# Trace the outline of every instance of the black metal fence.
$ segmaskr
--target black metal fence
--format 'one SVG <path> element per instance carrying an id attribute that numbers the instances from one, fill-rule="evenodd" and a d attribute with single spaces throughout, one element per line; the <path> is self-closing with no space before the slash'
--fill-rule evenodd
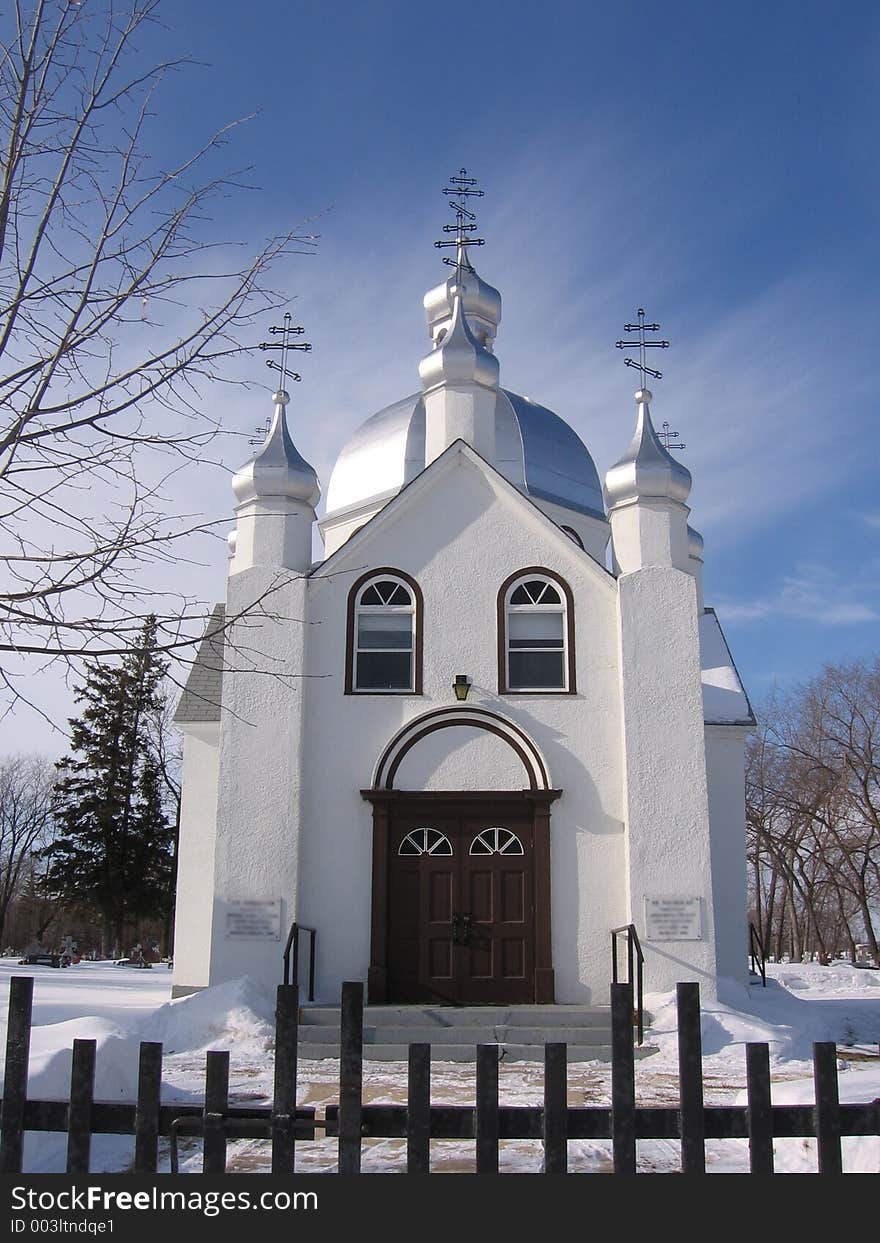
<path id="1" fill-rule="evenodd" d="M 705 1142 L 711 1139 L 748 1139 L 751 1173 L 773 1173 L 773 1138 L 816 1137 L 819 1173 L 842 1172 L 841 1136 L 880 1135 L 880 1101 L 856 1105 L 839 1103 L 836 1046 L 831 1042 L 814 1044 L 815 1106 L 771 1106 L 769 1048 L 764 1042 L 746 1045 L 747 1106 L 704 1106 L 698 984 L 684 982 L 677 987 L 680 1098 L 677 1107 L 636 1105 L 632 984 L 611 985 L 612 1045 L 611 1106 L 568 1107 L 566 1044 L 545 1045 L 543 1106 L 499 1105 L 498 1045 L 480 1045 L 476 1051 L 476 1104 L 472 1106 L 431 1104 L 431 1045 L 409 1045 L 407 1105 L 363 1104 L 363 984 L 347 983 L 342 990 L 338 1104 L 326 1108 L 323 1120 L 310 1108 L 296 1108 L 298 995 L 294 985 L 280 985 L 277 992 L 274 1091 L 271 1107 L 229 1106 L 229 1052 L 208 1051 L 204 1098 L 200 1104 L 161 1104 L 162 1045 L 145 1042 L 140 1047 L 137 1099 L 133 1104 L 94 1101 L 95 1041 L 75 1040 L 68 1101 L 27 1100 L 27 1083 L 33 978 L 17 977 L 11 980 L 5 1083 L 0 1114 L 0 1172 L 20 1173 L 25 1131 L 67 1133 L 67 1173 L 88 1174 L 92 1135 L 135 1136 L 133 1173 L 157 1173 L 160 1136 L 171 1140 L 171 1170 L 176 1172 L 178 1136 L 202 1136 L 202 1173 L 225 1174 L 228 1140 L 263 1139 L 271 1144 L 271 1173 L 292 1173 L 296 1143 L 312 1141 L 320 1134 L 337 1140 L 339 1173 L 360 1173 L 363 1141 L 372 1138 L 405 1138 L 407 1173 L 430 1173 L 430 1140 L 474 1140 L 477 1173 L 498 1173 L 500 1141 L 527 1138 L 543 1142 L 543 1173 L 560 1174 L 568 1172 L 568 1140 L 611 1139 L 614 1173 L 635 1173 L 637 1140 L 679 1140 L 683 1173 L 706 1172 Z"/>

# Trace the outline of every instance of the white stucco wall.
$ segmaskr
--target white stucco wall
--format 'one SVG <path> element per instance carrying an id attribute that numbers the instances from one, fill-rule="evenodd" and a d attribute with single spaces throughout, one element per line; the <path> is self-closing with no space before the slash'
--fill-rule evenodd
<path id="1" fill-rule="evenodd" d="M 306 827 L 301 848 L 300 919 L 318 929 L 318 983 L 321 996 L 336 1001 L 342 979 L 365 979 L 369 962 L 372 810 L 358 792 L 369 785 L 379 753 L 404 723 L 434 708 L 453 705 L 452 680 L 463 672 L 473 681 L 468 702 L 505 715 L 526 731 L 546 757 L 553 785 L 564 792 L 551 810 L 553 951 L 557 1001 L 607 1000 L 610 928 L 624 917 L 620 735 L 617 679 L 616 594 L 613 580 L 527 503 L 461 456 L 439 464 L 444 474 L 431 488 L 411 489 L 411 501 L 360 534 L 311 580 L 304 816 Z M 343 695 L 346 604 L 350 584 L 372 566 L 395 566 L 416 578 L 425 596 L 423 696 Z M 496 609 L 498 588 L 511 573 L 538 564 L 562 574 L 576 595 L 577 695 L 498 695 Z M 436 734 L 409 753 L 400 770 L 397 788 L 451 788 L 488 788 L 478 769 L 494 752 L 486 741 L 462 740 L 461 729 Z M 501 758 L 502 772 L 521 790 L 526 781 L 509 759 Z"/>
<path id="2" fill-rule="evenodd" d="M 522 760 L 508 744 L 497 736 L 475 727 L 459 726 L 428 735 L 406 753 L 395 776 L 395 788 L 418 791 L 467 791 L 490 790 L 508 791 L 528 788 L 528 776 Z"/>
<path id="3" fill-rule="evenodd" d="M 715 962 L 706 769 L 695 584 L 692 576 L 669 566 L 648 566 L 618 579 L 620 622 L 620 669 L 625 770 L 627 864 L 630 916 L 641 936 L 645 957 L 645 990 L 666 991 L 679 981 L 696 979 L 707 997 L 715 994 Z M 701 939 L 665 941 L 648 939 L 645 914 L 645 898 L 697 898 L 701 908 Z"/>
<path id="4" fill-rule="evenodd" d="M 742 986 L 747 980 L 747 958 L 748 948 L 744 762 L 744 749 L 748 728 L 728 725 L 707 725 L 706 730 L 706 746 L 712 856 L 712 884 L 717 940 L 717 970 L 721 979 L 732 979 Z"/>
<path id="5" fill-rule="evenodd" d="M 219 725 L 207 723 L 200 725 L 188 725 L 184 731 L 181 810 L 175 919 L 173 990 L 176 996 L 207 986 L 209 982 L 210 949 L 213 912 L 213 886 L 218 774 Z"/>
<path id="6" fill-rule="evenodd" d="M 214 879 L 216 898 L 211 945 L 211 983 L 249 974 L 271 989 L 280 982 L 283 944 L 296 911 L 298 884 L 298 852 L 302 820 L 301 801 L 303 778 L 302 755 L 304 678 L 308 627 L 307 578 L 290 571 L 257 567 L 230 577 L 227 590 L 227 618 L 238 616 L 253 600 L 262 599 L 261 607 L 230 627 L 227 638 L 220 735 L 220 768 Z M 244 900 L 281 901 L 279 940 L 239 939 L 228 936 L 227 917 L 230 902 Z M 247 672 L 254 665 L 260 672 Z"/>
<path id="7" fill-rule="evenodd" d="M 214 815 L 208 793 L 218 756 L 190 747 L 181 856 L 185 891 L 212 875 L 217 898 L 213 916 L 185 895 L 188 944 L 180 937 L 175 979 L 188 987 L 251 973 L 272 988 L 280 979 L 283 938 L 292 918 L 318 929 L 317 1000 L 337 1002 L 342 981 L 367 978 L 370 940 L 372 809 L 359 792 L 370 786 L 378 758 L 400 727 L 430 711 L 455 705 L 451 682 L 462 672 L 472 683 L 467 705 L 500 714 L 524 730 L 547 761 L 551 786 L 563 792 L 551 808 L 551 901 L 556 1000 L 608 1002 L 611 927 L 632 921 L 644 932 L 644 895 L 697 894 L 702 903 L 703 941 L 661 945 L 646 943 L 648 989 L 667 988 L 682 978 L 698 978 L 708 995 L 714 990 L 716 905 L 725 942 L 737 945 L 744 912 L 723 879 L 743 853 L 741 749 L 729 733 L 709 742 L 712 828 L 710 835 L 694 579 L 679 570 L 650 568 L 615 580 L 500 477 L 459 447 L 438 461 L 310 577 L 253 568 L 229 578 L 228 617 L 271 588 L 270 616 L 235 627 L 227 653 L 219 759 L 219 795 L 213 868 L 206 853 Z M 497 592 L 507 577 L 530 566 L 543 566 L 566 579 L 575 598 L 576 694 L 500 695 L 497 688 Z M 424 598 L 423 695 L 345 695 L 346 605 L 350 587 L 366 570 L 392 566 L 416 578 Z M 416 790 L 521 789 L 527 784 L 521 762 L 502 739 L 461 726 L 430 734 L 405 755 L 395 788 Z M 231 940 L 224 934 L 227 903 L 247 898 L 282 899 L 281 942 Z M 718 967 L 735 972 L 736 949 Z M 249 661 L 271 672 L 246 673 Z"/>

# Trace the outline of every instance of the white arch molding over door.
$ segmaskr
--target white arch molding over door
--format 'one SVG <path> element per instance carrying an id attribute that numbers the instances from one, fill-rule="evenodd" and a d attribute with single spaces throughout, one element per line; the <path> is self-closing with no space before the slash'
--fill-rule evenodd
<path id="1" fill-rule="evenodd" d="M 552 1003 L 554 999 L 550 888 L 550 807 L 563 791 L 552 788 L 547 763 L 536 744 L 521 727 L 498 713 L 460 703 L 421 714 L 396 732 L 377 759 L 371 786 L 360 793 L 373 806 L 371 937 L 368 994 L 371 1003 L 430 1001 L 442 1004 L 489 1004 Z M 504 768 L 516 778 L 509 789 L 451 789 L 400 788 L 396 783 L 405 757 L 424 740 L 449 729 L 471 738 L 480 730 L 500 741 L 518 761 Z M 517 875 L 523 895 L 522 912 L 496 928 L 488 913 L 475 910 L 469 897 L 464 909 L 474 912 L 475 945 L 454 937 L 455 919 L 427 901 L 445 882 L 453 899 L 468 892 L 468 885 L 491 873 L 492 884 L 514 894 Z M 469 954 L 487 952 L 485 946 L 507 946 L 514 924 L 522 946 L 522 966 L 499 970 L 467 965 Z M 450 840 L 452 855 L 426 851 L 429 829 Z M 426 964 L 445 947 L 450 953 L 449 978 Z M 403 963 L 403 947 L 411 946 L 418 968 Z M 483 848 L 469 849 L 478 837 Z M 488 962 L 502 964 L 500 953 Z"/>
<path id="2" fill-rule="evenodd" d="M 501 739 L 518 757 L 524 773 L 524 787 L 534 791 L 552 789 L 547 763 L 539 749 L 527 733 L 511 721 L 497 713 L 482 708 L 457 705 L 422 714 L 409 722 L 394 735 L 378 758 L 374 771 L 371 788 L 375 790 L 393 790 L 398 770 L 406 754 L 424 738 L 438 731 L 465 727 L 488 732 Z"/>

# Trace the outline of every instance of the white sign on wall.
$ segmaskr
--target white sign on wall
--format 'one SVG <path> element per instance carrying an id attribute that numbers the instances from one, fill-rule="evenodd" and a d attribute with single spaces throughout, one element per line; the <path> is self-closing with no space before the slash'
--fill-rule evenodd
<path id="1" fill-rule="evenodd" d="M 281 899 L 263 900 L 254 900 L 232 900 L 227 903 L 226 910 L 225 936 L 227 939 L 270 940 L 281 940 Z"/>
<path id="2" fill-rule="evenodd" d="M 647 940 L 665 941 L 701 940 L 701 900 L 697 897 L 673 896 L 651 897 L 645 896 L 645 935 Z"/>

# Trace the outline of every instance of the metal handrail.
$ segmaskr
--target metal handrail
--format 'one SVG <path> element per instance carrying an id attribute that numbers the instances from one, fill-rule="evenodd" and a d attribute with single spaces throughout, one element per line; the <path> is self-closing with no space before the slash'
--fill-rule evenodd
<path id="1" fill-rule="evenodd" d="M 294 921 L 291 925 L 283 955 L 283 982 L 286 986 L 291 983 L 298 986 L 299 982 L 299 933 L 304 932 L 310 935 L 309 958 L 308 1001 L 314 1002 L 315 995 L 316 929 L 301 925 Z M 293 958 L 293 971 L 291 976 L 291 958 Z"/>
<path id="2" fill-rule="evenodd" d="M 643 1044 L 644 1031 L 643 982 L 644 956 L 636 929 L 634 924 L 627 924 L 611 930 L 612 944 L 612 977 L 615 984 L 619 982 L 617 948 L 619 935 L 627 933 L 627 954 L 628 976 L 627 982 L 632 983 L 635 969 L 635 980 L 636 986 L 634 1024 L 637 1030 L 639 1047 Z"/>
<path id="3" fill-rule="evenodd" d="M 760 974 L 762 981 L 762 985 L 765 989 L 767 984 L 766 975 L 766 953 L 761 935 L 755 925 L 750 922 L 749 927 L 749 946 L 750 968 L 753 974 Z"/>

